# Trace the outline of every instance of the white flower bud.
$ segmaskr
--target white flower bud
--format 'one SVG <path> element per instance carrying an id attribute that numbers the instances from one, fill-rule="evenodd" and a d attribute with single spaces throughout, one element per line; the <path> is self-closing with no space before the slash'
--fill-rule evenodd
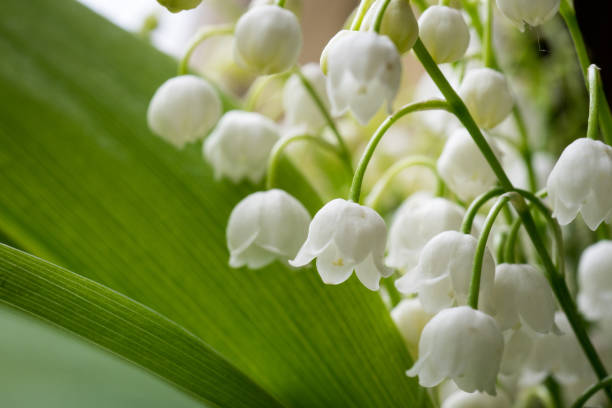
<path id="1" fill-rule="evenodd" d="M 215 90 L 206 80 L 192 75 L 184 75 L 169 79 L 158 88 L 150 102 L 147 113 L 148 126 L 153 132 L 176 147 L 181 148 L 186 144 L 204 138 L 210 129 L 215 125 L 222 113 L 222 107 L 221 102 Z"/>
<path id="2" fill-rule="evenodd" d="M 204 144 L 204 156 L 213 167 L 216 178 L 227 177 L 234 182 L 238 182 L 244 179 L 248 179 L 255 183 L 259 182 L 265 174 L 268 157 L 273 146 L 280 137 L 276 124 L 265 116 L 257 113 L 241 111 L 229 111 L 222 117 L 217 126 L 206 140 Z"/>
<path id="3" fill-rule="evenodd" d="M 499 392 L 497 396 L 493 396 L 477 392 L 473 393 L 467 393 L 463 391 L 457 391 L 449 396 L 442 404 L 441 408 L 511 408 L 512 405 L 507 396 L 503 392 Z"/>
<path id="4" fill-rule="evenodd" d="M 294 13 L 298 18 L 301 17 L 303 8 L 303 0 L 287 0 L 284 8 Z M 277 0 L 252 0 L 250 4 L 249 3 L 249 8 L 259 7 L 265 5 L 275 5 Z"/>
<path id="5" fill-rule="evenodd" d="M 293 266 L 299 267 L 306 265 L 316 258 L 316 267 L 323 281 L 327 284 L 339 284 L 347 280 L 354 269 L 359 280 L 370 290 L 378 290 L 380 278 L 390 276 L 393 271 L 382 265 L 386 242 L 387 229 L 384 221 L 376 211 L 353 202 L 341 199 L 334 199 L 321 208 L 314 217 L 310 225 L 307 239 L 294 260 L 289 262 Z"/>
<path id="6" fill-rule="evenodd" d="M 504 15 L 522 28 L 526 22 L 531 26 L 537 26 L 551 19 L 558 11 L 560 4 L 560 0 L 497 0 L 497 4 L 500 10 Z"/>
<path id="7" fill-rule="evenodd" d="M 487 191 L 496 184 L 497 178 L 483 155 L 467 131 L 463 128 L 456 130 L 448 139 L 437 162 L 437 168 L 440 175 L 444 181 L 449 187 L 461 200 L 468 201 Z M 498 153 L 493 145 L 494 153 Z"/>
<path id="8" fill-rule="evenodd" d="M 478 126 L 485 129 L 493 128 L 504 120 L 512 110 L 514 104 L 514 100 L 505 77 L 499 72 L 489 68 L 479 68 L 468 71 L 459 89 L 459 94 L 463 100 Z"/>
<path id="9" fill-rule="evenodd" d="M 418 20 L 420 38 L 433 59 L 438 64 L 456 61 L 463 57 L 468 47 L 470 39 L 469 29 L 459 10 L 444 6 L 429 6 L 423 13 Z"/>
<path id="10" fill-rule="evenodd" d="M 584 314 L 591 319 L 597 320 L 608 317 L 612 308 L 612 241 L 601 241 L 585 249 L 581 256 L 578 269 L 578 278 L 580 291 L 577 299 L 579 307 Z"/>
<path id="11" fill-rule="evenodd" d="M 322 113 L 310 94 L 306 89 L 298 76 L 293 74 L 285 84 L 283 95 L 283 103 L 285 111 L 285 120 L 288 126 L 295 128 L 299 131 L 318 133 L 326 123 L 326 120 Z M 317 63 L 310 63 L 305 65 L 301 69 L 303 74 L 312 85 L 318 95 L 327 107 L 329 103 L 327 96 L 326 83 L 326 79 Z"/>
<path id="12" fill-rule="evenodd" d="M 416 293 L 425 311 L 429 313 L 436 313 L 443 309 L 458 305 L 465 305 L 468 298 L 474 259 L 477 245 L 477 241 L 473 236 L 455 231 L 446 231 L 437 235 L 428 242 L 421 251 L 418 264 L 414 269 L 395 282 L 396 286 L 401 293 L 408 294 Z M 480 284 L 479 300 L 483 310 L 492 311 L 491 293 L 493 288 L 495 268 L 495 261 L 487 249 L 484 255 Z"/>
<path id="13" fill-rule="evenodd" d="M 410 50 L 415 43 L 419 35 L 419 28 L 418 24 L 408 0 L 391 0 L 386 8 L 380 28 L 380 34 L 388 36 L 396 46 L 400 53 Z M 374 4 L 371 5 L 363 20 L 360 30 L 367 31 L 371 29 L 374 24 L 377 13 L 382 2 L 381 0 L 377 0 Z"/>
<path id="14" fill-rule="evenodd" d="M 495 302 L 496 318 L 502 330 L 516 328 L 520 323 L 524 323 L 536 332 L 546 333 L 552 330 L 554 326 L 555 302 L 553 294 L 548 282 L 541 272 L 531 265 L 525 264 L 502 264 L 497 266 L 495 274 L 495 282 L 493 296 Z"/>
<path id="15" fill-rule="evenodd" d="M 419 385 L 426 387 L 433 387 L 439 384 L 446 378 L 451 378 L 460 389 L 467 392 L 484 391 L 491 395 L 496 395 L 496 379 L 500 366 L 504 345 L 502 334 L 493 318 L 485 313 L 466 306 L 461 306 L 455 308 L 445 309 L 432 318 L 427 324 L 423 330 L 419 344 L 419 358 L 412 368 L 406 372 L 408 376 L 419 376 Z"/>
<path id="16" fill-rule="evenodd" d="M 433 316 L 425 311 L 417 298 L 411 299 L 403 299 L 391 312 L 391 316 L 404 340 L 409 351 L 412 356 L 418 356 L 418 344 L 423 328 Z"/>
<path id="17" fill-rule="evenodd" d="M 296 62 L 302 47 L 302 35 L 299 22 L 292 12 L 277 6 L 269 5 L 251 8 L 237 21 L 235 32 L 235 45 L 234 52 L 235 58 L 239 64 L 263 74 L 272 74 L 285 71 L 291 68 Z"/>
<path id="18" fill-rule="evenodd" d="M 464 212 L 462 208 L 446 199 L 440 198 L 429 198 L 412 203 L 408 199 L 407 204 L 402 206 L 396 215 L 389 230 L 388 254 L 386 260 L 387 266 L 404 271 L 408 271 L 418 263 L 419 254 L 428 241 L 441 232 L 449 230 L 459 230 L 462 224 Z"/>
<path id="19" fill-rule="evenodd" d="M 566 225 L 573 221 L 579 212 L 589 228 L 594 231 L 604 220 L 609 222 L 612 215 L 612 147 L 599 141 L 583 138 L 576 140 L 566 147 L 550 174 L 547 183 L 547 189 L 553 209 L 553 215 L 561 225 Z"/>
<path id="20" fill-rule="evenodd" d="M 341 115 L 349 109 L 361 124 L 366 124 L 386 101 L 389 110 L 399 88 L 401 76 L 401 63 L 399 54 L 395 46 L 389 38 L 372 32 L 348 31 L 341 35 L 337 34 L 328 45 L 326 52 L 328 74 L 327 79 L 327 88 L 333 115 Z"/>
<path id="21" fill-rule="evenodd" d="M 252 269 L 258 269 L 277 259 L 285 262 L 295 256 L 306 237 L 310 220 L 310 216 L 302 204 L 289 194 L 281 190 L 275 189 L 269 191 L 257 192 L 249 195 L 234 207 L 228 221 L 227 232 L 227 244 L 230 251 L 230 267 L 237 268 L 246 265 Z"/>

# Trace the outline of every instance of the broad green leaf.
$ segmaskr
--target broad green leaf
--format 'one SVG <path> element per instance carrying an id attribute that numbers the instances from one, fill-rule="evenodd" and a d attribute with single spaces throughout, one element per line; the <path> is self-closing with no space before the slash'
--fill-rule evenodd
<path id="1" fill-rule="evenodd" d="M 375 407 L 430 406 L 425 391 L 404 373 L 413 363 L 378 294 L 368 291 L 354 278 L 339 286 L 324 286 L 314 270 L 291 270 L 279 264 L 257 271 L 228 269 L 224 231 L 230 211 L 239 200 L 254 190 L 252 186 L 215 181 L 197 146 L 178 153 L 146 130 L 145 109 L 156 87 L 175 73 L 175 62 L 71 1 L 3 0 L 0 4 L 0 230 L 14 245 L 112 288 L 168 317 L 198 336 L 285 405 L 292 407 Z M 287 164 L 280 182 L 314 211 L 320 203 Z"/>
<path id="2" fill-rule="evenodd" d="M 0 301 L 4 302 L 72 331 L 156 373 L 192 394 L 221 407 L 283 407 L 278 402 L 198 338 L 178 325 L 146 307 L 106 287 L 37 258 L 4 245 L 0 244 Z"/>

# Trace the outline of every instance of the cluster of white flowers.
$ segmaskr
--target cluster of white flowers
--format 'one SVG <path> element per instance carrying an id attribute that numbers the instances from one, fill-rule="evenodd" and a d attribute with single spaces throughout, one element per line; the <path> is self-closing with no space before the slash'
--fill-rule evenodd
<path id="1" fill-rule="evenodd" d="M 381 214 L 353 199 L 331 198 L 313 215 L 291 194 L 274 188 L 247 196 L 232 210 L 226 231 L 231 267 L 259 269 L 276 260 L 290 267 L 305 267 L 313 261 L 324 284 L 338 285 L 355 275 L 368 290 L 379 290 L 382 278 L 397 277 L 384 291 L 398 291 L 402 299 L 390 313 L 416 362 L 406 373 L 428 388 L 452 381 L 458 388 L 445 397 L 441 407 L 510 407 L 510 396 L 497 392 L 496 382 L 511 383 L 515 388 L 530 386 L 548 374 L 558 375 L 564 385 L 575 385 L 584 377 L 585 358 L 558 311 L 551 285 L 531 254 L 523 250 L 522 264 L 507 258 L 506 242 L 483 240 L 479 227 L 463 228 L 469 203 L 498 184 L 498 177 L 470 133 L 462 127 L 449 134 L 437 160 L 432 167 L 449 191 L 439 198 L 423 191 L 413 194 L 392 214 Z M 233 110 L 221 115 L 222 104 L 216 88 L 200 77 L 185 75 L 170 79 L 157 90 L 149 106 L 148 121 L 153 132 L 177 147 L 206 138 L 202 149 L 217 178 L 260 183 L 270 168 L 271 153 L 293 133 L 319 137 L 342 157 L 342 142 L 326 140 L 324 129 L 329 126 L 337 134 L 333 120 L 351 118 L 364 127 L 377 119 L 383 106 L 390 113 L 401 87 L 402 56 L 420 40 L 436 65 L 463 60 L 470 43 L 470 30 L 461 10 L 445 6 L 430 6 L 416 19 L 408 0 L 377 1 L 355 19 L 359 23 L 338 32 L 322 51 L 320 65 L 308 64 L 294 72 L 303 41 L 299 20 L 292 11 L 270 2 L 252 7 L 236 22 L 234 53 L 237 63 L 263 76 L 287 72 L 282 98 L 284 127 L 261 113 Z M 598 141 L 579 138 L 565 149 L 545 182 L 552 215 L 563 226 L 574 220 L 579 212 L 591 230 L 612 219 L 612 147 Z M 487 131 L 495 128 L 512 113 L 516 100 L 508 80 L 501 71 L 470 64 L 462 80 L 454 87 L 478 127 Z M 584 251 L 578 270 L 578 306 L 589 319 L 606 321 L 606 311 L 612 308 L 612 241 L 601 241 Z M 559 0 L 496 0 L 500 11 L 516 24 L 539 25 L 552 17 L 559 8 Z M 498 161 L 505 159 L 492 133 L 483 137 Z M 474 264 L 481 253 L 480 281 L 473 282 Z M 493 235 L 504 240 L 510 235 L 504 227 Z M 514 219 L 517 215 L 509 210 L 507 216 Z M 471 302 L 476 295 L 478 309 Z M 392 220 L 388 231 L 385 219 Z M 372 151 L 363 155 L 369 161 Z"/>

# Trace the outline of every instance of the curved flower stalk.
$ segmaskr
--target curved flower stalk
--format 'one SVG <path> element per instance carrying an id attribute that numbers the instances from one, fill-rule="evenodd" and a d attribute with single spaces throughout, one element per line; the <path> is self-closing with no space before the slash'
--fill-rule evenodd
<path id="1" fill-rule="evenodd" d="M 294 257 L 306 238 L 310 221 L 310 216 L 302 204 L 292 196 L 281 190 L 274 189 L 263 192 L 256 192 L 243 199 L 232 211 L 229 218 L 227 229 L 227 242 L 230 253 L 230 266 L 234 268 L 246 266 L 252 269 L 262 268 L 276 259 L 286 262 Z"/>
<path id="2" fill-rule="evenodd" d="M 297 130 L 297 131 L 306 133 L 311 132 L 316 134 L 327 124 L 327 120 L 314 100 L 302 82 L 298 74 L 293 74 L 285 84 L 283 92 L 283 106 L 285 110 L 285 121 L 286 125 Z M 300 68 L 303 75 L 310 83 L 319 97 L 327 110 L 329 106 L 329 101 L 327 97 L 326 78 L 317 63 L 309 63 Z"/>
<path id="3" fill-rule="evenodd" d="M 393 271 L 383 265 L 383 259 L 386 242 L 387 230 L 384 220 L 373 209 L 342 199 L 336 199 L 327 203 L 314 217 L 310 225 L 307 239 L 294 259 L 289 262 L 292 266 L 299 267 L 306 265 L 316 258 L 316 267 L 323 281 L 328 284 L 339 284 L 347 280 L 354 270 L 359 280 L 370 290 L 378 290 L 381 277 L 389 277 Z"/>

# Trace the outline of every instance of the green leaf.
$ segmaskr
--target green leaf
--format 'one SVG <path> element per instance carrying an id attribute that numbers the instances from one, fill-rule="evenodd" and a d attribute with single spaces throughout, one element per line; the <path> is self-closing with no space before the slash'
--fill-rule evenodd
<path id="1" fill-rule="evenodd" d="M 228 362 L 203 341 L 181 327 L 150 309 L 106 287 L 37 258 L 4 245 L 0 244 L 0 300 L 74 332 L 150 370 L 200 398 L 222 407 L 283 407 L 277 401 Z"/>
<path id="2" fill-rule="evenodd" d="M 405 372 L 413 363 L 378 293 L 367 291 L 354 277 L 340 286 L 325 286 L 313 269 L 293 270 L 279 264 L 257 271 L 228 269 L 224 230 L 231 208 L 254 187 L 215 181 L 197 146 L 178 153 L 146 129 L 145 115 L 148 102 L 158 85 L 174 74 L 177 63 L 72 1 L 2 0 L 0 10 L 0 230 L 16 246 L 108 286 L 157 311 L 194 333 L 288 407 L 376 407 L 429 406 L 427 395 Z M 280 181 L 313 211 L 321 204 L 310 187 L 302 185 L 288 164 Z"/>

